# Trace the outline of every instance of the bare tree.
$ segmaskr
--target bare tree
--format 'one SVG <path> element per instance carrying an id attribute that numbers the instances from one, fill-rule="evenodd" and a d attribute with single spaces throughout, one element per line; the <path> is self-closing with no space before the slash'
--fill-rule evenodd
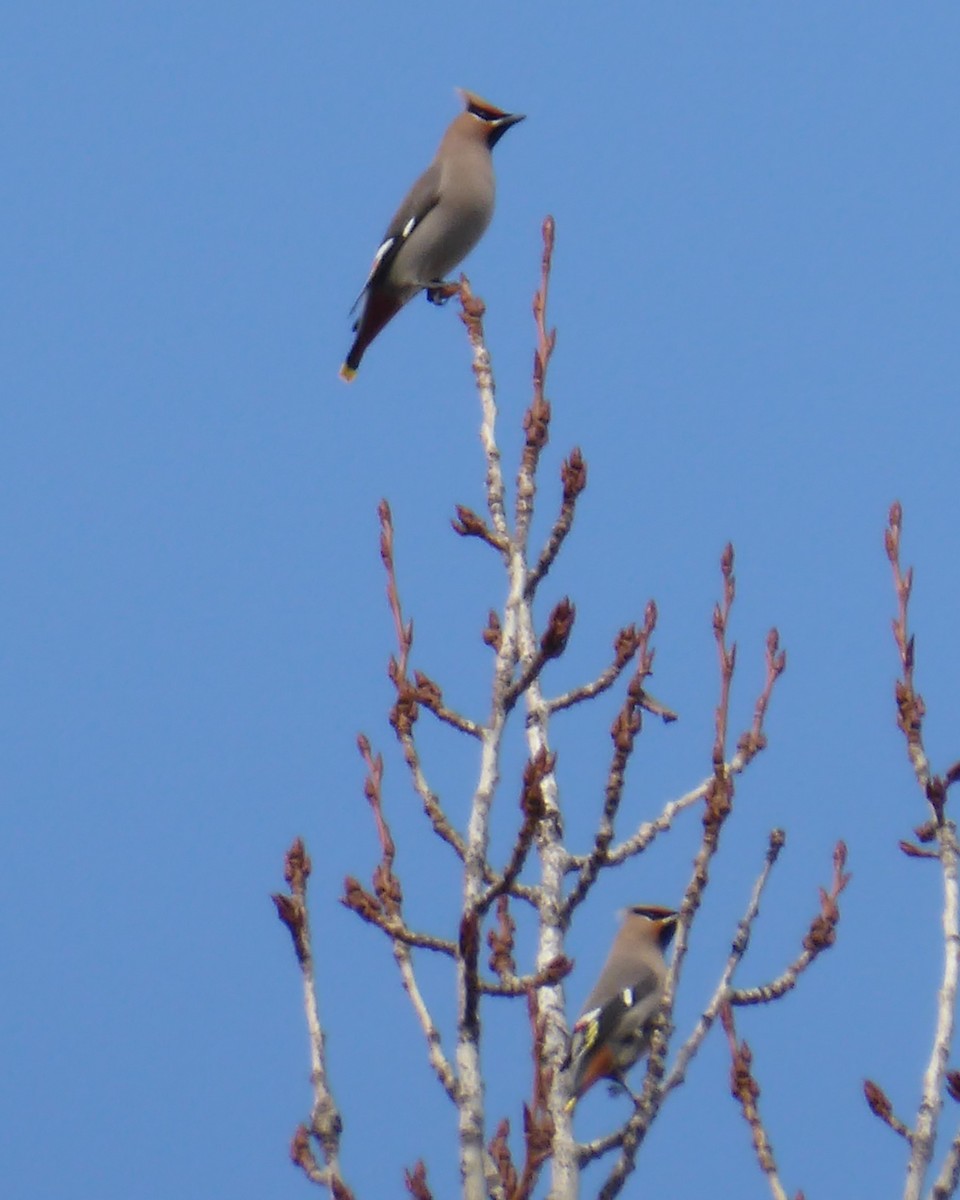
<path id="1" fill-rule="evenodd" d="M 783 830 L 773 829 L 725 964 L 692 1029 L 677 1030 L 672 1016 L 693 926 L 710 885 L 711 864 L 729 819 L 737 780 L 766 746 L 765 717 L 787 659 L 772 628 L 763 651 L 764 677 L 749 727 L 735 735 L 728 726 L 738 651 L 728 634 L 735 596 L 734 551 L 728 544 L 720 558 L 720 597 L 712 616 L 719 671 L 713 739 L 704 756 L 711 769 L 651 820 L 626 830 L 617 827 L 628 767 L 645 716 L 669 723 L 677 714 L 648 691 L 658 610 L 651 600 L 639 622 L 623 626 L 614 640 L 611 659 L 593 679 L 560 695 L 548 692 L 546 666 L 564 653 L 576 618 L 571 599 L 559 600 L 541 631 L 534 620 L 534 600 L 569 535 L 588 473 L 581 451 L 573 449 L 560 467 L 562 497 L 549 534 L 538 552 L 530 546 L 531 525 L 551 416 L 545 381 L 556 338 L 546 316 L 555 223 L 544 221 L 541 278 L 533 306 L 537 337 L 531 402 L 523 417 L 524 447 L 512 494 L 504 478 L 498 441 L 494 378 L 483 330 L 484 306 L 462 278 L 459 291 L 482 416 L 486 515 L 458 506 L 452 529 L 495 552 L 505 573 L 508 594 L 500 612 L 491 612 L 482 635 L 494 658 L 485 718 L 450 709 L 438 683 L 412 666 L 413 628 L 401 605 L 390 508 L 380 504 L 381 550 L 396 641 L 388 672 L 396 695 L 389 718 L 416 793 L 443 852 L 456 856 L 462 876 L 456 941 L 408 924 L 383 785 L 383 762 L 365 736 L 357 742 L 366 767 L 365 794 L 373 816 L 380 853 L 370 889 L 348 876 L 342 903 L 385 934 L 424 1038 L 431 1071 L 457 1112 L 461 1191 L 468 1200 L 525 1200 L 549 1163 L 551 1200 L 571 1200 L 580 1194 L 580 1168 L 599 1161 L 605 1172 L 598 1195 L 612 1200 L 631 1173 L 647 1133 L 687 1071 L 718 1016 L 726 1029 L 732 1060 L 732 1089 L 748 1122 L 758 1161 L 774 1197 L 786 1196 L 760 1112 L 749 1047 L 736 1036 L 734 1009 L 773 1003 L 790 991 L 813 960 L 835 940 L 840 894 L 847 883 L 845 846 L 836 845 L 832 875 L 797 953 L 776 978 L 748 986 L 738 981 L 765 885 L 786 842 Z M 563 1066 L 569 1041 L 563 983 L 570 969 L 565 936 L 601 875 L 643 854 L 690 809 L 700 813 L 700 827 L 686 823 L 694 863 L 680 902 L 674 951 L 642 1081 L 626 1119 L 602 1138 L 577 1142 L 568 1110 L 569 1082 Z M 309 859 L 299 839 L 287 854 L 285 875 L 290 891 L 273 898 L 291 932 L 302 973 L 312 1060 L 313 1103 L 309 1118 L 294 1134 L 292 1156 L 309 1178 L 340 1200 L 352 1196 L 339 1153 L 343 1123 L 326 1070 L 307 905 Z M 550 720 L 560 710 L 583 706 L 618 686 L 624 697 L 612 727 L 609 769 L 591 844 L 574 849 L 565 843 Z M 497 996 L 527 1005 L 533 1075 L 530 1096 L 522 1106 L 522 1138 L 511 1144 L 510 1122 L 487 1115 L 480 1063 L 481 1007 Z M 457 828 L 429 782 L 416 736 L 422 714 L 480 745 L 480 765 L 466 827 Z M 509 722 L 522 720 L 527 744 L 515 839 L 505 862 L 494 862 L 490 850 L 491 807 L 503 790 L 500 772 L 502 742 Z M 457 1002 L 456 1030 L 440 1029 L 417 982 L 417 961 L 425 953 L 447 958 Z M 515 907 L 531 911 L 537 932 L 535 957 L 519 968 L 515 959 Z M 432 1196 L 422 1160 L 406 1176 L 407 1189 L 419 1200 Z M 939 839 L 946 874 L 948 842 L 938 825 L 929 835 Z M 950 840 L 949 860 L 956 890 L 955 843 Z"/>

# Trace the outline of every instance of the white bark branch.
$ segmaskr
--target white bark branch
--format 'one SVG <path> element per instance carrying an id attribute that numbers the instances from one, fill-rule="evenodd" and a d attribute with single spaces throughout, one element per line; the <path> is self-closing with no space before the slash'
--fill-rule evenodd
<path id="1" fill-rule="evenodd" d="M 958 956 L 960 952 L 960 890 L 958 886 L 958 849 L 955 825 L 946 820 L 939 828 L 938 837 L 944 882 L 944 904 L 942 918 L 944 945 L 944 962 L 942 979 L 938 997 L 936 1027 L 931 1055 L 924 1075 L 922 1095 L 913 1132 L 912 1149 L 907 1171 L 904 1200 L 918 1200 L 933 1154 L 938 1121 L 943 1102 L 942 1091 L 952 1042 L 958 983 Z"/>

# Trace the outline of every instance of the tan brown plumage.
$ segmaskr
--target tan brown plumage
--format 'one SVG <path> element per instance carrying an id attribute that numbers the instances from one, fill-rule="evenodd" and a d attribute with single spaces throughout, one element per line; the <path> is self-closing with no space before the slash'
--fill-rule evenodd
<path id="1" fill-rule="evenodd" d="M 639 905 L 628 909 L 603 968 L 573 1029 L 567 1064 L 572 1074 L 570 1110 L 598 1079 L 608 1078 L 623 1084 L 625 1074 L 649 1047 L 651 1023 L 659 1008 L 667 969 L 664 953 L 673 936 L 679 914 L 665 907 Z"/>
<path id="2" fill-rule="evenodd" d="M 429 167 L 413 185 L 390 222 L 357 303 L 363 306 L 354 328 L 356 336 L 339 373 L 347 382 L 353 379 L 368 346 L 392 318 L 417 293 L 426 289 L 429 300 L 442 303 L 444 278 L 463 260 L 485 232 L 493 213 L 495 192 L 491 150 L 507 129 L 524 119 L 523 115 L 505 112 L 471 92 L 461 91 L 466 108 L 449 126 Z"/>

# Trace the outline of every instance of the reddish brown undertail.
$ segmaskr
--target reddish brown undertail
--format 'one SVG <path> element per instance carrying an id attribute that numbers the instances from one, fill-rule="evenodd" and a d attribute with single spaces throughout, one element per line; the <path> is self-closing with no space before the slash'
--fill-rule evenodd
<path id="1" fill-rule="evenodd" d="M 340 370 L 340 375 L 347 383 L 354 378 L 363 356 L 367 348 L 385 326 L 396 314 L 402 306 L 395 295 L 381 291 L 368 293 L 358 325 L 357 335 Z"/>

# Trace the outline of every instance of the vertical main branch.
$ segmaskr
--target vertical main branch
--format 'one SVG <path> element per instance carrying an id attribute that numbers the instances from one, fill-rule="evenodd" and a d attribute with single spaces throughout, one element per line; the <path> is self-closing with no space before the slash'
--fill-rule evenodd
<path id="1" fill-rule="evenodd" d="M 546 312 L 555 233 L 553 217 L 547 217 L 542 226 L 543 244 L 540 285 L 532 305 L 538 333 L 533 375 L 534 395 L 524 419 L 525 445 L 518 474 L 516 533 L 510 556 L 511 597 L 516 596 L 518 651 L 521 668 L 528 666 L 536 657 L 538 649 L 532 610 L 532 598 L 528 593 L 528 538 L 536 491 L 536 473 L 540 455 L 548 437 L 551 411 L 545 392 L 548 365 L 556 342 L 556 331 L 547 329 Z M 544 1026 L 543 1054 L 544 1066 L 551 1071 L 548 1108 L 554 1130 L 551 1199 L 572 1200 L 579 1192 L 579 1174 L 570 1121 L 560 1080 L 560 1067 L 566 1052 L 566 1023 L 563 988 L 561 983 L 540 988 L 538 995 L 539 1012 Z M 555 774 L 551 770 L 542 780 L 544 815 L 538 830 L 537 843 L 541 872 L 538 890 L 539 928 L 536 968 L 539 972 L 564 954 L 563 883 L 567 862 Z M 531 760 L 549 753 L 549 709 L 536 674 L 525 691 L 527 740 Z"/>
<path id="2" fill-rule="evenodd" d="M 944 967 L 938 998 L 936 1026 L 931 1056 L 924 1074 L 922 1096 L 913 1135 L 904 1200 L 919 1200 L 924 1180 L 933 1155 L 938 1122 L 942 1106 L 942 1091 L 953 1037 L 954 1017 L 958 986 L 958 952 L 960 948 L 960 890 L 958 886 L 958 849 L 955 829 L 950 821 L 939 830 L 940 858 L 944 881 L 944 905 L 942 917 L 944 944 Z"/>
<path id="3" fill-rule="evenodd" d="M 481 903 L 484 891 L 489 842 L 490 810 L 499 780 L 499 753 L 508 710 L 507 701 L 516 660 L 516 585 L 512 577 L 497 651 L 491 712 L 488 724 L 482 729 L 480 775 L 471 807 L 464 855 L 464 898 L 458 965 L 458 1033 L 457 1062 L 460 1087 L 459 1114 L 460 1166 L 465 1200 L 484 1200 L 500 1183 L 484 1148 L 484 1099 L 479 1050 L 479 986 L 478 961 L 481 938 Z M 511 545 L 504 504 L 504 485 L 496 434 L 495 385 L 483 331 L 484 303 L 472 295 L 465 279 L 461 279 L 461 300 L 464 320 L 473 350 L 473 367 L 482 409 L 481 438 L 487 463 L 486 490 L 492 524 L 505 545 Z"/>
<path id="4" fill-rule="evenodd" d="M 944 968 L 938 996 L 936 1025 L 930 1058 L 924 1073 L 922 1095 L 910 1141 L 911 1149 L 903 1200 L 919 1200 L 932 1157 L 943 1100 L 942 1094 L 954 1032 L 954 1018 L 958 989 L 958 955 L 960 951 L 960 886 L 958 882 L 958 843 L 955 823 L 945 817 L 944 808 L 952 771 L 941 777 L 932 773 L 923 740 L 924 701 L 914 685 L 915 643 L 908 626 L 909 603 L 913 580 L 912 568 L 902 572 L 900 560 L 902 509 L 898 502 L 891 505 L 884 545 L 892 568 L 898 607 L 892 630 L 900 659 L 901 672 L 895 690 L 899 726 L 904 735 L 908 754 L 917 782 L 930 806 L 932 816 L 920 832 L 923 841 L 935 841 L 944 881 L 942 924 L 944 943 Z"/>
<path id="5" fill-rule="evenodd" d="M 544 222 L 541 280 L 533 305 L 538 335 L 534 366 L 534 397 L 524 417 L 525 444 L 518 473 L 514 529 L 507 528 L 504 484 L 496 432 L 495 390 L 482 330 L 483 306 L 461 281 L 463 315 L 473 350 L 473 366 L 482 408 L 481 441 L 485 452 L 487 505 L 494 531 L 500 538 L 509 588 L 497 648 L 492 714 L 482 737 L 481 776 L 469 823 L 466 849 L 463 942 L 469 953 L 461 956 L 461 1015 L 458 1063 L 464 1094 L 460 1117 L 461 1161 L 467 1197 L 474 1198 L 467 1177 L 481 1179 L 476 1157 L 482 1153 L 482 1086 L 478 1062 L 479 1027 L 471 1024 L 475 1016 L 476 950 L 479 945 L 479 922 L 476 907 L 482 894 L 489 833 L 490 806 L 498 777 L 499 753 L 506 716 L 515 699 L 511 685 L 522 687 L 527 711 L 527 737 L 530 760 L 549 761 L 549 709 L 538 682 L 538 649 L 529 584 L 528 539 L 536 492 L 536 472 L 549 432 L 550 406 L 543 392 L 556 334 L 546 328 L 546 307 L 555 225 L 549 216 Z M 558 1077 L 566 1048 L 563 988 L 557 983 L 537 990 L 537 1007 L 543 1030 L 542 1059 L 535 1064 L 549 1087 L 548 1112 L 555 1132 L 551 1196 L 556 1200 L 574 1200 L 577 1193 L 578 1171 L 570 1125 Z M 536 966 L 538 973 L 563 955 L 562 885 L 566 866 L 555 774 L 549 768 L 539 780 L 544 812 L 536 834 L 541 873 L 538 895 L 539 931 Z M 521 684 L 513 684 L 518 671 Z"/>

